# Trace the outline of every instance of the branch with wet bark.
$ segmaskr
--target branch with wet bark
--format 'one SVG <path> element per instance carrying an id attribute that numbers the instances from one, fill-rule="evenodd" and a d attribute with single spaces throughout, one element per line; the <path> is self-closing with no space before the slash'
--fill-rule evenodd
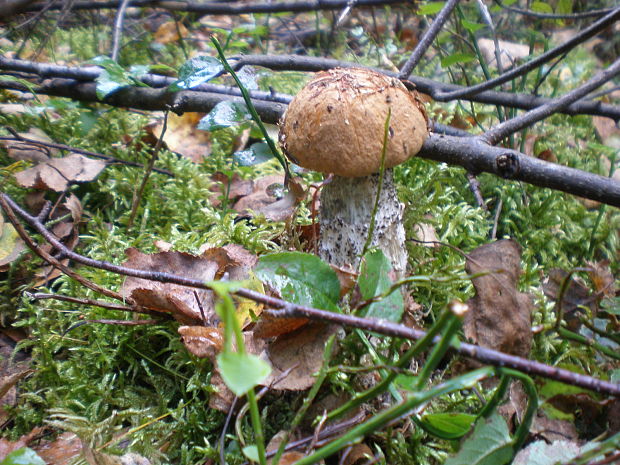
<path id="1" fill-rule="evenodd" d="M 47 230 L 39 218 L 31 215 L 14 202 L 8 195 L 0 192 L 0 205 L 9 220 L 14 226 L 24 241 L 31 246 L 35 243 L 25 232 L 17 216 L 44 237 L 43 238 L 60 251 L 63 256 L 83 265 L 108 271 L 121 275 L 201 289 L 210 289 L 209 284 L 201 280 L 188 278 L 170 273 L 130 268 L 104 261 L 88 258 L 69 249 Z M 269 308 L 267 312 L 276 317 L 301 317 L 319 321 L 325 321 L 352 328 L 357 328 L 389 336 L 412 340 L 417 340 L 425 336 L 426 332 L 384 320 L 358 317 L 295 304 L 248 289 L 240 288 L 233 292 L 239 296 L 264 304 Z M 490 365 L 511 368 L 528 374 L 552 379 L 598 392 L 620 397 L 620 385 L 552 366 L 467 343 L 460 343 L 452 347 L 453 352 Z"/>
<path id="2" fill-rule="evenodd" d="M 236 72 L 244 66 L 261 66 L 277 71 L 300 71 L 315 72 L 340 67 L 361 67 L 355 63 L 326 58 L 297 55 L 247 55 L 228 59 Z M 34 79 L 57 78 L 74 79 L 80 81 L 94 81 L 100 74 L 102 69 L 95 67 L 71 67 L 13 59 L 0 56 L 0 70 L 7 74 L 12 72 L 32 74 L 33 76 L 22 75 L 21 77 Z M 518 109 L 529 110 L 554 102 L 556 99 L 507 92 L 485 91 L 463 99 L 479 103 L 504 106 Z M 585 114 L 608 117 L 620 121 L 620 106 L 607 104 L 592 100 L 580 100 L 564 108 L 559 112 L 570 115 Z M 425 93 L 439 101 L 450 101 L 443 97 L 454 91 L 463 91 L 465 87 L 453 84 L 443 83 L 430 79 L 412 75 L 405 83 L 413 86 L 419 91 Z M 174 82 L 174 78 L 151 74 L 146 74 L 140 79 L 146 84 L 155 88 L 166 87 Z M 287 103 L 291 97 L 276 93 L 253 91 L 252 95 L 262 99 Z M 223 86 L 215 86 L 211 84 L 204 84 L 193 89 L 209 92 L 222 92 Z M 396 73 L 377 68 L 370 68 L 389 76 L 398 77 Z M 240 95 L 238 89 L 230 88 L 227 92 L 233 95 Z M 8 88 L 0 83 L 0 87 Z"/>
<path id="3" fill-rule="evenodd" d="M 488 172 L 503 178 L 521 181 L 542 187 L 547 187 L 601 202 L 620 208 L 620 183 L 612 179 L 531 157 L 517 151 L 488 145 L 476 137 L 461 137 L 461 132 L 458 136 L 433 134 L 427 139 L 418 155 L 419 157 L 461 166 L 473 173 Z M 234 95 L 194 90 L 170 93 L 164 88 L 127 87 L 106 98 L 103 103 L 120 107 L 128 107 L 153 111 L 164 111 L 168 108 L 177 113 L 190 112 L 208 112 L 218 103 L 224 100 L 230 100 L 243 103 L 243 98 Z M 95 82 L 80 82 L 70 79 L 53 79 L 36 88 L 36 93 L 65 97 L 88 102 L 100 102 L 96 93 Z M 261 118 L 267 123 L 278 123 L 286 108 L 285 104 L 256 98 L 252 100 Z M 30 92 L 28 86 L 12 81 L 0 81 L 0 87 L 8 88 Z"/>

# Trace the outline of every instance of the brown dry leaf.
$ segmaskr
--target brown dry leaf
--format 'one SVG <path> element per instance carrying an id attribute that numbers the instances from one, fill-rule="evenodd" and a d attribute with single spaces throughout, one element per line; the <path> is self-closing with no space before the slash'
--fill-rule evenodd
<path id="1" fill-rule="evenodd" d="M 345 451 L 345 455 L 340 459 L 340 463 L 344 465 L 360 465 L 366 463 L 374 458 L 374 455 L 370 447 L 363 443 L 358 443 L 360 444 L 355 444 Z"/>
<path id="2" fill-rule="evenodd" d="M 548 442 L 560 440 L 567 440 L 578 441 L 579 438 L 579 434 L 573 422 L 565 420 L 555 419 L 548 418 L 544 413 L 539 411 L 533 420 L 530 430 L 530 434 L 543 439 Z"/>
<path id="3" fill-rule="evenodd" d="M 43 441 L 32 448 L 44 461 L 47 465 L 70 465 L 82 453 L 82 442 L 75 433 L 65 432 L 53 441 Z"/>
<path id="4" fill-rule="evenodd" d="M 133 301 L 138 305 L 158 311 L 169 313 L 180 322 L 188 324 L 207 324 L 211 326 L 217 324 L 217 317 L 214 306 L 214 295 L 212 291 L 203 289 L 196 289 L 169 283 L 156 282 L 138 278 L 128 277 L 122 286 L 120 291 L 123 296 Z M 218 278 L 221 274 L 229 259 L 225 250 L 219 248 L 219 253 L 212 251 L 207 258 L 180 252 L 162 252 L 154 254 L 144 254 L 133 248 L 126 250 L 128 260 L 122 264 L 127 267 L 158 272 L 166 272 L 203 281 L 210 281 Z M 196 293 L 203 308 L 206 320 L 203 322 L 199 306 L 194 293 Z"/>
<path id="5" fill-rule="evenodd" d="M 32 431 L 15 441 L 10 441 L 4 438 L 0 438 L 0 461 L 4 460 L 8 454 L 20 448 L 27 447 L 29 443 L 41 436 L 45 431 L 48 427 L 35 427 Z"/>
<path id="6" fill-rule="evenodd" d="M 562 297 L 562 312 L 569 329 L 574 330 L 578 329 L 581 324 L 578 318 L 584 313 L 579 307 L 588 307 L 593 314 L 596 314 L 597 308 L 596 298 L 592 296 L 590 290 L 580 278 L 571 277 L 567 287 Z M 543 293 L 550 299 L 557 302 L 560 297 L 560 292 L 564 282 L 570 274 L 566 271 L 561 269 L 551 269 L 548 277 L 543 283 Z"/>
<path id="7" fill-rule="evenodd" d="M 117 456 L 103 453 L 89 447 L 86 443 L 82 443 L 82 448 L 84 456 L 88 465 L 151 465 L 151 462 L 147 459 L 137 454 L 133 453 L 124 454 L 123 456 Z"/>
<path id="8" fill-rule="evenodd" d="M 615 279 L 609 267 L 611 261 L 607 260 L 596 262 L 588 262 L 588 274 L 594 286 L 594 290 L 599 296 L 611 298 L 615 297 L 616 294 Z"/>
<path id="9" fill-rule="evenodd" d="M 23 160 L 35 162 L 44 162 L 57 155 L 59 150 L 26 142 L 1 140 L 0 146 L 7 150 L 8 156 L 15 160 Z M 44 143 L 49 143 L 53 142 L 49 136 L 43 131 L 37 128 L 32 128 L 27 132 L 18 134 L 23 137 Z"/>
<path id="10" fill-rule="evenodd" d="M 303 453 L 295 451 L 287 451 L 289 452 L 284 452 L 279 461 L 277 465 L 291 465 L 306 456 Z M 266 451 L 269 453 L 271 452 L 275 453 L 275 452 L 279 447 L 284 438 L 288 431 L 281 430 L 275 435 L 271 439 L 266 447 Z M 289 438 L 289 442 L 297 438 L 293 436 Z"/>
<path id="11" fill-rule="evenodd" d="M 177 329 L 184 344 L 190 353 L 200 358 L 208 358 L 213 361 L 218 353 L 222 350 L 224 339 L 222 329 L 214 327 L 196 326 L 182 326 Z"/>
<path id="12" fill-rule="evenodd" d="M 434 248 L 439 247 L 439 239 L 436 233 L 434 226 L 426 223 L 419 223 L 414 226 L 414 232 L 417 240 L 421 242 L 423 246 Z"/>
<path id="13" fill-rule="evenodd" d="M 484 272 L 489 273 L 472 279 L 477 294 L 467 302 L 470 310 L 466 315 L 463 324 L 465 336 L 477 344 L 507 353 L 524 357 L 529 355 L 532 340 L 531 329 L 531 317 L 532 303 L 529 295 L 516 291 L 521 268 L 520 264 L 521 248 L 514 240 L 500 240 L 477 248 L 468 255 L 465 267 L 468 273 L 475 274 Z"/>
<path id="14" fill-rule="evenodd" d="M 615 123 L 613 119 L 600 116 L 593 116 L 592 121 L 597 134 L 603 144 L 616 149 L 620 149 L 620 129 Z"/>
<path id="15" fill-rule="evenodd" d="M 172 151 L 180 154 L 196 163 L 200 163 L 210 156 L 211 148 L 210 133 L 197 129 L 198 122 L 204 117 L 204 113 L 187 112 L 180 116 L 173 113 L 169 113 L 166 132 L 163 138 L 167 148 Z M 147 125 L 146 130 L 157 140 L 160 136 L 163 126 L 163 120 Z"/>
<path id="16" fill-rule="evenodd" d="M 502 67 L 505 70 L 514 66 L 516 62 L 529 56 L 530 52 L 530 46 L 507 41 L 499 40 L 498 43 L 500 51 L 500 59 Z M 487 63 L 493 67 L 497 67 L 497 64 L 495 52 L 495 45 L 493 39 L 482 38 L 478 40 L 478 45 Z"/>
<path id="17" fill-rule="evenodd" d="M 209 400 L 208 404 L 209 408 L 217 410 L 226 413 L 230 412 L 235 396 L 228 388 L 225 383 L 218 370 L 216 368 L 212 374 L 209 383 L 210 387 L 214 390 L 209 396 Z"/>
<path id="18" fill-rule="evenodd" d="M 313 375 L 319 370 L 323 362 L 325 345 L 329 337 L 338 331 L 338 326 L 312 322 L 293 332 L 280 336 L 267 346 L 265 354 L 267 359 L 272 367 L 272 371 L 270 375 L 262 384 L 266 386 L 271 385 L 274 389 L 285 390 L 304 390 L 312 386 L 316 379 Z M 283 373 L 293 368 L 286 377 L 282 378 Z M 271 384 L 278 379 L 277 383 Z"/>
<path id="19" fill-rule="evenodd" d="M 210 189 L 215 194 L 209 197 L 209 201 L 213 207 L 217 207 L 221 205 L 223 198 L 225 198 L 226 192 L 228 195 L 228 200 L 233 203 L 237 201 L 242 197 L 246 196 L 252 193 L 253 184 L 252 180 L 241 179 L 238 173 L 234 173 L 232 179 L 220 172 L 218 172 L 213 174 L 211 178 L 214 182 L 214 183 Z"/>
<path id="20" fill-rule="evenodd" d="M 309 320 L 305 318 L 280 318 L 272 316 L 268 314 L 263 314 L 254 327 L 252 331 L 255 337 L 264 339 L 278 336 L 292 332 L 306 324 Z"/>
<path id="21" fill-rule="evenodd" d="M 185 38 L 189 35 L 189 31 L 182 23 L 173 21 L 169 21 L 160 25 L 156 32 L 154 33 L 153 38 L 154 42 L 162 44 L 166 44 L 178 42 L 181 38 Z"/>
<path id="22" fill-rule="evenodd" d="M 282 175 L 269 175 L 254 181 L 252 187 L 252 193 L 242 198 L 236 202 L 233 208 L 238 212 L 245 215 L 251 215 L 252 212 L 256 214 L 263 214 L 269 221 L 283 221 L 289 218 L 293 213 L 296 202 L 296 196 L 292 191 L 284 192 L 283 185 L 284 180 Z"/>
<path id="23" fill-rule="evenodd" d="M 62 192 L 66 191 L 69 184 L 76 182 L 86 182 L 93 181 L 106 166 L 105 162 L 98 160 L 94 160 L 78 154 L 73 154 L 66 157 L 49 159 L 33 167 L 15 174 L 15 178 L 20 185 L 27 188 L 44 189 L 48 189 L 58 192 Z"/>
<path id="24" fill-rule="evenodd" d="M 297 451 L 289 451 L 284 453 L 283 453 L 278 463 L 278 465 L 292 465 L 296 463 L 298 461 L 305 457 L 305 454 L 302 453 Z"/>

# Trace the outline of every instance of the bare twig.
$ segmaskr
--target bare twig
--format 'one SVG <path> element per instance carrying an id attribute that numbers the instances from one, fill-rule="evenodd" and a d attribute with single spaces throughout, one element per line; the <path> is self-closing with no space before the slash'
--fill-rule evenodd
<path id="1" fill-rule="evenodd" d="M 564 14 L 542 13 L 529 10 L 526 10 L 506 5 L 501 0 L 494 0 L 497 4 L 508 11 L 540 19 L 581 19 L 604 16 L 613 10 L 612 8 L 601 9 L 578 13 L 568 14 Z"/>
<path id="2" fill-rule="evenodd" d="M 482 136 L 483 140 L 491 144 L 495 144 L 510 135 L 520 130 L 546 118 L 557 112 L 590 93 L 612 79 L 620 73 L 620 57 L 612 65 L 596 74 L 592 79 L 549 104 L 539 107 L 520 116 L 502 123 L 488 131 Z"/>
<path id="3" fill-rule="evenodd" d="M 129 1 L 130 0 L 120 0 L 119 5 L 114 24 L 113 31 L 112 45 L 111 52 L 110 56 L 113 61 L 118 61 L 118 55 L 120 50 L 122 38 L 123 26 L 125 14 Z"/>
<path id="4" fill-rule="evenodd" d="M 147 7 L 160 8 L 172 11 L 191 13 L 201 16 L 211 14 L 216 15 L 235 15 L 257 13 L 300 12 L 327 10 L 340 10 L 347 7 L 348 0 L 318 0 L 254 3 L 247 4 L 240 2 L 208 2 L 204 3 L 184 1 L 134 0 L 128 2 L 129 7 Z M 83 1 L 74 3 L 73 10 L 87 10 L 114 9 L 119 7 L 118 1 Z M 410 0 L 356 0 L 356 6 L 382 6 L 409 3 Z M 45 3 L 39 3 L 23 9 L 22 11 L 37 11 L 45 6 Z M 59 9 L 57 4 L 52 9 Z"/>
<path id="5" fill-rule="evenodd" d="M 107 309 L 135 313 L 145 314 L 159 317 L 163 319 L 167 319 L 171 316 L 168 314 L 147 309 L 137 305 L 130 306 L 92 299 L 67 296 L 58 294 L 40 293 L 26 293 L 27 297 L 38 300 L 45 300 L 50 299 L 70 302 L 82 305 L 89 305 Z"/>
<path id="6" fill-rule="evenodd" d="M 523 75 L 558 56 L 562 55 L 576 46 L 581 44 L 586 40 L 595 35 L 613 23 L 620 18 L 620 7 L 615 9 L 561 45 L 546 52 L 534 59 L 505 73 L 494 79 L 463 89 L 450 92 L 440 92 L 432 96 L 439 100 L 444 101 L 462 98 L 471 97 L 483 91 L 490 89 L 515 78 Z"/>
<path id="7" fill-rule="evenodd" d="M 398 75 L 398 79 L 408 79 L 422 57 L 431 45 L 435 38 L 441 30 L 459 1 L 460 0 L 448 0 L 431 25 L 425 32 L 409 58 L 400 71 Z"/>
<path id="8" fill-rule="evenodd" d="M 239 288 L 234 294 L 264 304 L 270 309 L 265 311 L 276 317 L 301 317 L 313 320 L 330 322 L 348 327 L 357 328 L 389 336 L 413 340 L 419 339 L 425 336 L 425 332 L 385 320 L 358 317 L 295 304 L 245 288 Z M 620 384 L 616 384 L 541 363 L 467 343 L 460 343 L 451 350 L 459 354 L 490 365 L 511 368 L 532 375 L 536 375 L 592 390 L 620 397 Z M 31 215 L 14 202 L 8 195 L 0 192 L 0 205 L 13 225 L 17 228 L 21 226 L 15 215 L 16 212 L 20 217 L 67 257 L 81 264 L 127 276 L 203 289 L 210 289 L 209 284 L 201 280 L 189 278 L 164 272 L 136 269 L 113 264 L 109 262 L 91 259 L 68 249 L 35 217 Z M 27 244 L 32 247 L 33 242 L 29 240 Z"/>

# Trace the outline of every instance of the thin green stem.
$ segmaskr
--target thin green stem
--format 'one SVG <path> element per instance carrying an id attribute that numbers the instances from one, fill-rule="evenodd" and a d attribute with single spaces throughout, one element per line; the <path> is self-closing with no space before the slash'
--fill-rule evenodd
<path id="1" fill-rule="evenodd" d="M 212 35 L 211 40 L 215 47 L 224 68 L 231 76 L 235 81 L 241 93 L 252 118 L 257 125 L 274 156 L 280 163 L 284 170 L 286 180 L 290 179 L 290 173 L 287 161 L 279 152 L 274 142 L 270 136 L 253 104 L 250 96 L 247 90 L 240 80 L 235 72 L 226 59 L 224 52 L 218 40 Z"/>
<path id="2" fill-rule="evenodd" d="M 500 368 L 496 370 L 503 375 L 518 379 L 522 385 L 528 398 L 528 404 L 524 415 L 514 435 L 513 449 L 515 452 L 519 450 L 528 436 L 532 421 L 538 408 L 538 396 L 534 382 L 529 376 L 515 370 L 504 368 Z"/>
<path id="3" fill-rule="evenodd" d="M 478 418 L 483 417 L 488 417 L 502 400 L 510 384 L 510 377 L 505 375 L 501 377 L 500 383 L 492 396 L 478 413 L 477 416 Z"/>
<path id="4" fill-rule="evenodd" d="M 264 437 L 258 404 L 254 390 L 254 389 L 247 390 L 247 397 L 250 410 L 250 414 L 252 425 L 254 432 L 254 438 L 257 449 L 259 461 L 260 465 L 267 465 L 265 448 Z"/>
<path id="5" fill-rule="evenodd" d="M 465 389 L 469 389 L 482 380 L 494 374 L 494 368 L 485 367 L 450 380 L 424 392 L 415 392 L 402 402 L 375 415 L 366 422 L 355 427 L 334 441 L 298 461 L 295 465 L 311 465 L 335 453 L 345 447 L 357 441 L 365 435 L 374 433 L 390 422 L 406 414 L 418 406 L 442 395 Z"/>
<path id="6" fill-rule="evenodd" d="M 371 388 L 363 392 L 358 394 L 350 400 L 328 414 L 328 419 L 331 420 L 340 416 L 352 409 L 371 399 L 376 397 L 388 389 L 392 382 L 397 377 L 397 372 L 393 371 L 388 373 L 380 382 Z M 432 344 L 434 337 L 451 321 L 452 313 L 447 309 L 432 327 L 428 331 L 425 336 L 417 341 L 398 361 L 395 365 L 398 368 L 402 368 L 408 364 L 414 357 L 428 348 Z"/>

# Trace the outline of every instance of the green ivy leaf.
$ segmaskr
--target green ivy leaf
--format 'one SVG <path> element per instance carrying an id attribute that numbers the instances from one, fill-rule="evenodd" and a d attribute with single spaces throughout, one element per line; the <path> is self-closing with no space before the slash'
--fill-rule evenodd
<path id="1" fill-rule="evenodd" d="M 418 14 L 423 15 L 430 15 L 438 13 L 444 7 L 445 3 L 446 2 L 429 2 L 421 6 L 420 4 L 420 6 L 418 10 Z"/>
<path id="2" fill-rule="evenodd" d="M 144 65 L 133 66 L 129 71 L 124 70 L 117 62 L 106 56 L 97 56 L 89 62 L 103 68 L 96 80 L 96 91 L 98 99 L 103 99 L 122 88 L 133 85 L 146 86 L 138 79 L 149 71 L 149 67 Z"/>
<path id="3" fill-rule="evenodd" d="M 463 413 L 434 413 L 424 415 L 420 420 L 421 426 L 430 433 L 440 438 L 449 440 L 458 439 L 468 433 L 476 419 L 475 415 Z"/>
<path id="4" fill-rule="evenodd" d="M 256 386 L 270 374 L 271 368 L 268 363 L 252 354 L 242 353 L 228 351 L 220 353 L 217 357 L 218 367 L 225 383 L 232 392 L 238 396 L 242 396 L 248 391 Z"/>
<path id="5" fill-rule="evenodd" d="M 260 258 L 255 271 L 257 277 L 268 284 L 279 292 L 282 298 L 295 304 L 306 305 L 322 309 L 335 311 L 340 297 L 340 285 L 336 274 L 330 266 L 314 255 L 298 252 L 284 252 L 264 256 Z"/>
<path id="6" fill-rule="evenodd" d="M 38 456 L 32 449 L 25 447 L 16 450 L 8 454 L 0 464 L 1 465 L 45 465 L 45 461 Z"/>
<path id="7" fill-rule="evenodd" d="M 217 58 L 209 56 L 198 56 L 187 61 L 179 68 L 179 79 L 168 87 L 171 92 L 182 90 L 190 89 L 207 82 L 217 75 L 222 72 L 223 68 L 222 64 Z"/>
<path id="8" fill-rule="evenodd" d="M 381 250 L 376 249 L 366 253 L 363 259 L 358 283 L 363 300 L 369 299 L 388 291 L 392 284 L 389 274 L 392 268 L 390 262 L 385 256 Z M 404 308 L 403 296 L 399 290 L 393 292 L 388 296 L 363 308 L 360 312 L 362 316 L 378 318 L 384 319 L 395 322 L 400 321 Z"/>
<path id="9" fill-rule="evenodd" d="M 462 53 L 454 53 L 448 56 L 441 59 L 441 65 L 444 69 L 454 64 L 461 63 L 466 63 L 474 60 L 475 58 L 472 54 Z"/>
<path id="10" fill-rule="evenodd" d="M 258 142 L 253 144 L 248 150 L 238 151 L 233 154 L 233 158 L 238 165 L 243 166 L 254 166 L 268 161 L 273 158 L 273 154 L 267 143 L 263 142 Z"/>
<path id="11" fill-rule="evenodd" d="M 197 128 L 201 130 L 211 131 L 249 123 L 252 119 L 251 115 L 248 110 L 246 105 L 240 102 L 226 101 L 222 101 L 217 104 L 209 113 L 199 121 Z"/>
<path id="12" fill-rule="evenodd" d="M 488 418 L 480 418 L 476 424 L 473 434 L 466 439 L 462 444 L 460 451 L 454 456 L 447 459 L 444 465 L 503 465 L 511 461 L 513 454 L 512 443 L 505 420 L 500 415 L 495 412 Z"/>
<path id="13" fill-rule="evenodd" d="M 553 13 L 553 9 L 548 3 L 540 1 L 536 1 L 531 3 L 530 7 L 532 11 L 539 13 Z"/>

